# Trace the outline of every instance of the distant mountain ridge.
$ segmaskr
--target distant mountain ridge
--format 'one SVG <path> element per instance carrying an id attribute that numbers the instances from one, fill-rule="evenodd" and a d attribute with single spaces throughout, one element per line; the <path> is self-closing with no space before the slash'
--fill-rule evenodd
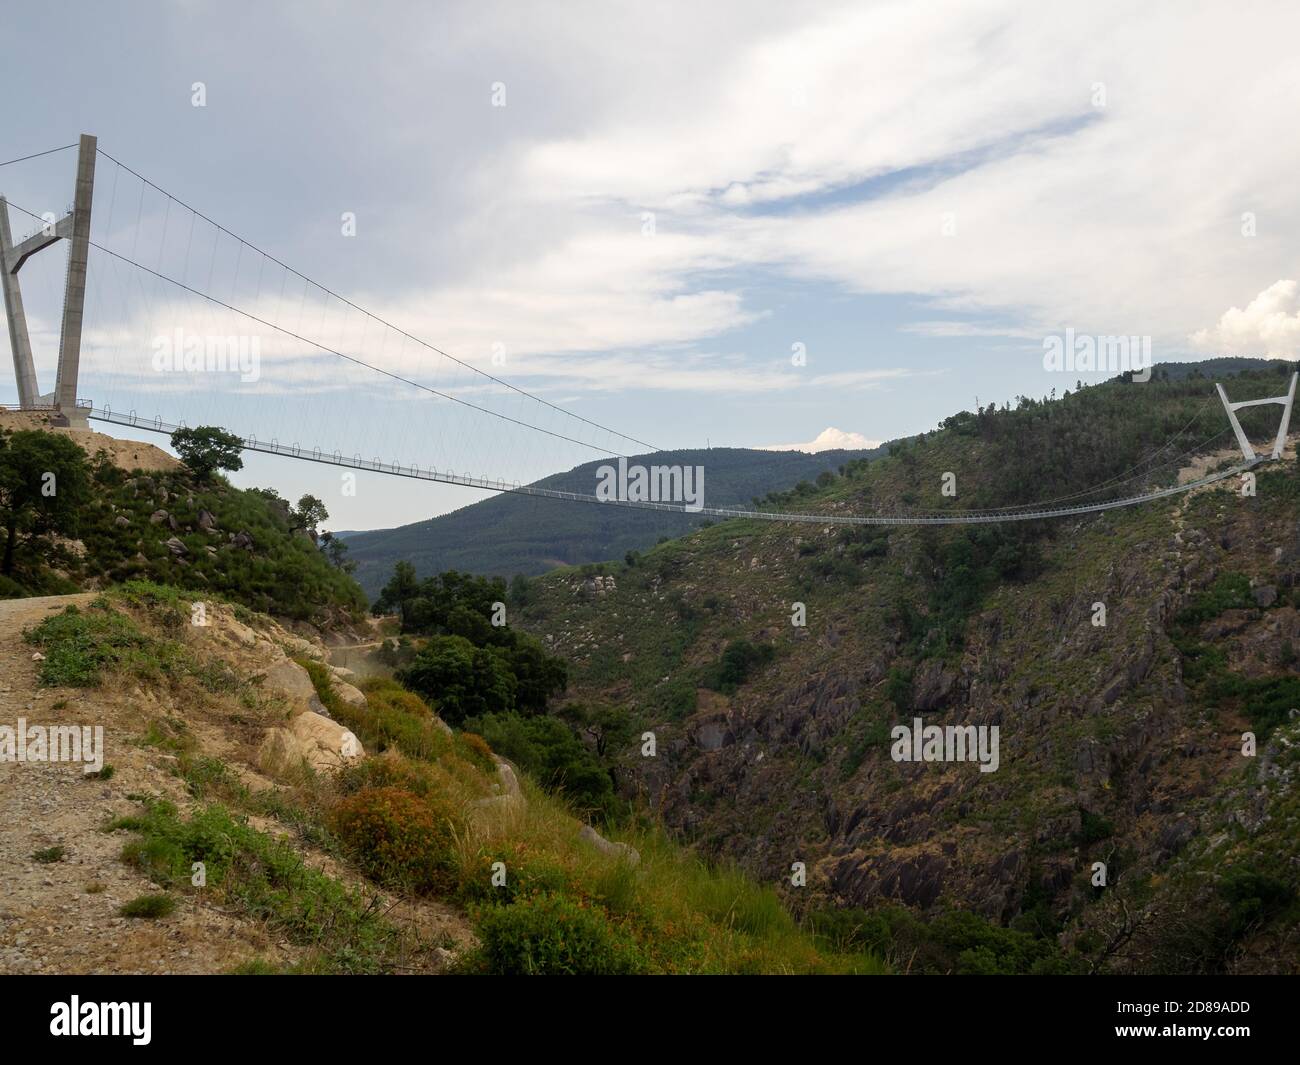
<path id="1" fill-rule="evenodd" d="M 388 578 L 396 561 L 408 559 L 422 576 L 452 569 L 493 576 L 537 575 L 555 567 L 621 558 L 629 551 L 645 550 L 664 537 L 679 537 L 707 518 L 583 504 L 533 497 L 505 494 L 474 503 L 451 513 L 392 529 L 337 534 L 346 537 L 350 559 L 359 563 L 354 577 L 372 598 Z M 771 492 L 786 490 L 851 461 L 884 453 L 884 446 L 870 450 L 840 450 L 809 453 L 735 448 L 683 449 L 629 457 L 630 464 L 704 466 L 705 505 L 720 506 L 750 502 Z M 541 488 L 590 493 L 595 490 L 598 467 L 608 462 L 602 458 L 535 482 Z"/>

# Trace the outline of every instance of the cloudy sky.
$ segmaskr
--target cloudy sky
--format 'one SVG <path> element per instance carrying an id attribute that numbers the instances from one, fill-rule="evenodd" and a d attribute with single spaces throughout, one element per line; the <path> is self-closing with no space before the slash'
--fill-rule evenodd
<path id="1" fill-rule="evenodd" d="M 1294 123 L 1300 99 L 1299 15 L 1291 4 L 761 4 L 249 3 L 41 4 L 5 14 L 3 160 L 96 134 L 104 151 L 274 256 L 410 334 L 588 420 L 582 424 L 518 396 L 477 389 L 472 371 L 446 384 L 496 410 L 546 418 L 553 435 L 532 449 L 511 429 L 491 448 L 469 407 L 428 421 L 427 394 L 397 396 L 322 367 L 317 348 L 266 337 L 263 380 L 252 390 L 130 378 L 124 348 L 145 352 L 160 329 L 208 330 L 191 300 L 176 298 L 158 320 L 161 294 L 104 265 L 87 311 L 98 345 L 85 379 L 120 406 L 407 461 L 411 453 L 492 476 L 531 475 L 592 456 L 554 446 L 605 425 L 657 446 L 789 446 L 821 439 L 886 439 L 932 427 L 953 411 L 1110 375 L 1046 372 L 1043 339 L 1061 334 L 1150 336 L 1155 360 L 1300 353 L 1300 225 Z M 257 457 L 240 480 L 323 495 L 339 528 L 384 527 L 472 501 L 476 494 L 363 476 L 357 497 L 340 497 L 337 472 Z M 105 242 L 204 288 L 185 214 L 162 197 L 141 198 L 101 156 L 95 211 Z M 428 385 L 440 360 L 322 307 L 302 335 Z M 73 152 L 0 169 L 0 189 L 15 202 L 59 213 L 70 199 Z M 24 271 L 44 387 L 51 385 L 62 255 Z M 282 311 L 285 291 L 242 258 L 216 280 L 243 307 Z"/>

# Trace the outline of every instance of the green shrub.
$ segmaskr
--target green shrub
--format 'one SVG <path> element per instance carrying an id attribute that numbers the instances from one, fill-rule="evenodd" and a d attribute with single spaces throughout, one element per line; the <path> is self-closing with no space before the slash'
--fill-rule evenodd
<path id="1" fill-rule="evenodd" d="M 1291 710 L 1300 706 L 1300 677 L 1292 675 L 1262 678 L 1245 678 L 1226 672 L 1211 679 L 1208 688 L 1210 700 L 1217 705 L 1233 702 L 1238 702 L 1260 740 L 1268 739 L 1274 728 L 1288 721 Z"/>
<path id="2" fill-rule="evenodd" d="M 160 886 L 188 890 L 196 861 L 205 864 L 206 890 L 219 904 L 230 906 L 264 924 L 273 933 L 321 951 L 322 971 L 345 973 L 380 972 L 390 970 L 396 932 L 359 895 L 328 876 L 305 865 L 291 847 L 233 818 L 221 805 L 201 808 L 187 822 L 181 819 L 172 803 L 147 799 L 142 814 L 115 819 L 107 830 L 128 830 L 138 834 L 123 850 L 123 860 L 147 873 Z"/>
<path id="3" fill-rule="evenodd" d="M 84 612 L 72 604 L 60 613 L 46 618 L 35 628 L 24 633 L 26 642 L 41 647 L 45 656 L 38 673 L 39 683 L 49 686 L 92 687 L 100 683 L 102 670 L 109 667 L 125 669 L 138 675 L 151 677 L 174 668 L 178 649 L 146 636 L 128 617 L 97 605 Z"/>
<path id="4" fill-rule="evenodd" d="M 775 657 L 775 648 L 767 644 L 756 644 L 744 639 L 736 639 L 724 651 L 705 685 L 725 694 L 732 694 L 760 668 L 770 663 Z"/>
<path id="5" fill-rule="evenodd" d="M 1175 616 L 1176 625 L 1186 628 L 1192 628 L 1217 617 L 1228 609 L 1243 609 L 1253 606 L 1249 580 L 1244 574 L 1228 573 L 1218 577 L 1208 590 L 1194 597 L 1188 605 Z"/>
<path id="6" fill-rule="evenodd" d="M 543 895 L 517 900 L 505 906 L 486 908 L 479 913 L 478 931 L 482 945 L 478 955 L 483 971 L 500 975 L 620 975 L 644 972 L 647 962 L 633 939 L 616 928 L 601 909 L 586 907 L 563 896 Z"/>
<path id="7" fill-rule="evenodd" d="M 132 918 L 155 919 L 170 916 L 177 908 L 176 900 L 170 896 L 162 894 L 149 894 L 140 896 L 124 904 L 119 911 L 122 916 Z"/>
<path id="8" fill-rule="evenodd" d="M 1081 827 L 1077 837 L 1080 845 L 1087 846 L 1095 842 L 1112 837 L 1115 831 L 1113 823 L 1104 817 L 1086 810 L 1081 810 Z"/>
<path id="9" fill-rule="evenodd" d="M 456 819 L 450 807 L 430 796 L 420 797 L 397 787 L 366 788 L 342 799 L 333 811 L 333 827 L 341 840 L 368 875 L 385 884 L 421 893 L 450 890 L 454 883 L 454 831 Z"/>
<path id="10" fill-rule="evenodd" d="M 524 717 L 514 713 L 485 715 L 467 720 L 465 726 L 481 735 L 492 750 L 516 763 L 545 789 L 563 796 L 577 808 L 587 813 L 612 814 L 619 808 L 610 774 L 593 752 L 575 736 L 569 726 L 553 717 Z"/>
<path id="11" fill-rule="evenodd" d="M 1296 887 L 1278 878 L 1252 870 L 1234 869 L 1227 873 L 1218 886 L 1219 895 L 1229 904 L 1230 935 L 1235 939 L 1264 924 L 1290 906 L 1296 900 Z"/>

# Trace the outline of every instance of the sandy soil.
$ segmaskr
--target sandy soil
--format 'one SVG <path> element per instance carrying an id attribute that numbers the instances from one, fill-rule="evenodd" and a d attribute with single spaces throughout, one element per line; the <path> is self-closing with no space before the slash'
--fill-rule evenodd
<path id="1" fill-rule="evenodd" d="M 48 413 L 33 411 L 0 410 L 0 430 L 43 429 L 67 436 L 80 446 L 92 457 L 101 451 L 107 452 L 113 464 L 127 471 L 139 469 L 148 472 L 160 472 L 178 469 L 181 465 L 177 459 L 154 445 L 128 440 L 122 440 L 91 430 L 79 430 L 50 426 Z"/>

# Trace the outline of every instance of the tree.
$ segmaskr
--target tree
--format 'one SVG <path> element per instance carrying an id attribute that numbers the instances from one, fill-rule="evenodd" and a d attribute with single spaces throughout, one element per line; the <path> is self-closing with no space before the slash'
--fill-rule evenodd
<path id="1" fill-rule="evenodd" d="M 459 725 L 469 716 L 504 712 L 514 709 L 516 681 L 500 649 L 493 647 L 477 647 L 462 636 L 439 636 L 433 638 L 420 650 L 411 666 L 397 674 L 398 681 L 434 705 L 440 715 L 448 724 Z"/>
<path id="2" fill-rule="evenodd" d="M 314 534 L 317 527 L 330 516 L 323 502 L 318 498 L 309 494 L 305 494 L 300 497 L 297 507 L 290 513 L 290 521 L 291 531 L 305 530 Z"/>
<path id="3" fill-rule="evenodd" d="M 589 704 L 581 702 L 572 702 L 560 708 L 557 713 L 578 732 L 591 740 L 597 756 L 604 759 L 612 746 L 617 750 L 632 740 L 633 732 L 627 710 L 602 704 Z"/>
<path id="4" fill-rule="evenodd" d="M 347 543 L 340 539 L 333 532 L 323 532 L 320 537 L 319 545 L 329 562 L 338 569 L 347 574 L 353 573 L 357 567 L 357 563 L 346 558 L 349 549 Z"/>
<path id="5" fill-rule="evenodd" d="M 7 577 L 14 573 L 16 548 L 20 534 L 33 535 L 49 534 L 70 535 L 75 533 L 80 513 L 90 499 L 84 452 L 67 437 L 39 431 L 27 430 L 0 437 L 0 520 L 3 524 L 5 540 L 0 573 Z"/>
<path id="6" fill-rule="evenodd" d="M 237 471 L 243 467 L 241 455 L 242 445 L 240 438 L 219 428 L 210 426 L 201 426 L 193 429 L 187 428 L 177 429 L 171 436 L 171 444 L 186 466 L 201 480 L 206 480 L 217 470 Z"/>
<path id="7" fill-rule="evenodd" d="M 419 595 L 420 585 L 414 565 L 408 561 L 403 560 L 396 563 L 393 574 L 376 599 L 371 611 L 377 616 L 395 612 L 399 615 L 402 632 L 407 631 L 407 619 L 409 604 Z"/>

